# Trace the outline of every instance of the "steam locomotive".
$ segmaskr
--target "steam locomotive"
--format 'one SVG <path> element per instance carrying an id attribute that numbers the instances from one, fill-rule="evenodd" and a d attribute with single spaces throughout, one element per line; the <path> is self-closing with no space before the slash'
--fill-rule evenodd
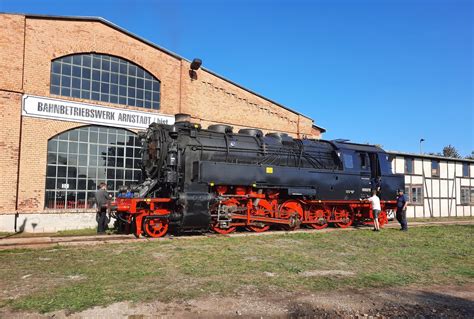
<path id="1" fill-rule="evenodd" d="M 178 114 L 174 125 L 152 123 L 146 131 L 139 134 L 142 144 L 142 162 L 145 179 L 134 191 L 135 197 L 117 199 L 111 207 L 112 213 L 120 222 L 130 226 L 136 236 L 144 235 L 154 237 L 164 236 L 168 232 L 199 232 L 211 230 L 221 234 L 229 234 L 241 226 L 255 232 L 263 232 L 274 226 L 290 230 L 303 226 L 319 229 L 325 228 L 331 223 L 344 229 L 355 222 L 367 223 L 371 220 L 372 212 L 369 203 L 361 199 L 369 196 L 373 189 L 377 190 L 381 199 L 382 209 L 379 219 L 381 226 L 387 222 L 386 210 L 396 207 L 394 199 L 397 189 L 404 189 L 404 176 L 392 173 L 388 154 L 376 146 L 351 143 L 339 140 L 333 141 L 306 139 L 295 139 L 283 133 L 269 133 L 265 135 L 259 129 L 240 129 L 236 134 L 230 125 L 211 125 L 205 130 L 198 124 L 192 123 L 186 115 Z"/>

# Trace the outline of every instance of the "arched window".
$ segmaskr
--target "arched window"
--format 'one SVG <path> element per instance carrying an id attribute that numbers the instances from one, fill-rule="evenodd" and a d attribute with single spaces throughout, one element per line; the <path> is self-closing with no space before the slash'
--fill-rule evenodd
<path id="1" fill-rule="evenodd" d="M 75 209 L 92 208 L 94 204 L 95 193 L 100 182 L 106 182 L 110 192 L 114 192 L 122 185 L 129 185 L 138 182 L 142 179 L 140 165 L 140 153 L 141 143 L 135 133 L 126 130 L 99 126 L 87 126 L 61 133 L 48 141 L 45 208 L 50 209 Z"/>
<path id="2" fill-rule="evenodd" d="M 88 54 L 78 54 L 62 57 L 52 61 L 50 93 L 63 96 L 73 97 L 146 108 L 158 110 L 160 107 L 160 81 L 142 68 L 126 60 L 116 57 L 100 54 L 90 53 Z"/>

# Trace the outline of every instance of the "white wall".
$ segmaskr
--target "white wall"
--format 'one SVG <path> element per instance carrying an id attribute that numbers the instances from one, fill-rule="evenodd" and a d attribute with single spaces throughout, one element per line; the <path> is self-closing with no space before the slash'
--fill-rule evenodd
<path id="1" fill-rule="evenodd" d="M 26 232 L 54 232 L 62 230 L 66 230 L 90 228 L 97 228 L 96 213 L 66 213 L 54 214 L 42 213 L 40 214 L 19 214 L 17 221 L 17 231 L 22 229 Z M 0 215 L 0 231 L 5 232 L 14 232 L 15 215 Z M 113 222 L 112 220 L 110 226 L 112 226 Z"/>

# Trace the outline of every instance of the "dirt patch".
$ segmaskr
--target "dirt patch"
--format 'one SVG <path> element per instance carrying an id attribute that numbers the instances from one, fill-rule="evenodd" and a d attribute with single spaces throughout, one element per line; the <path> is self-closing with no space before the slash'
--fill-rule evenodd
<path id="1" fill-rule="evenodd" d="M 355 275 L 355 273 L 350 271 L 338 270 L 314 270 L 312 271 L 305 271 L 300 274 L 303 277 L 318 277 L 337 276 L 351 276 Z"/>
<path id="2" fill-rule="evenodd" d="M 0 311 L 0 317 L 11 318 L 69 318 L 73 319 L 88 318 L 125 318 L 129 319 L 158 317 L 169 318 L 296 318 L 471 318 L 474 311 L 474 284 L 462 286 L 434 286 L 421 288 L 411 287 L 392 289 L 370 289 L 335 291 L 328 293 L 323 293 L 300 295 L 270 293 L 264 296 L 251 294 L 247 294 L 231 297 L 208 296 L 204 298 L 180 302 L 164 303 L 157 301 L 149 303 L 142 303 L 134 304 L 127 302 L 116 303 L 106 307 L 97 307 L 83 311 L 79 313 L 69 314 L 64 311 L 60 311 L 43 315 L 28 313 L 17 313 L 4 310 Z"/>

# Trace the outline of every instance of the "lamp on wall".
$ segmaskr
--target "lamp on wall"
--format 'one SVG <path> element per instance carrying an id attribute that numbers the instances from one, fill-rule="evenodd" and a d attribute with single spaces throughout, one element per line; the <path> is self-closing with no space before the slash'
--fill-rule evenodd
<path id="1" fill-rule="evenodd" d="M 196 71 L 200 68 L 202 64 L 202 60 L 197 58 L 196 58 L 191 62 L 190 67 L 189 74 L 191 79 L 194 80 L 198 79 L 197 78 L 197 73 Z"/>

